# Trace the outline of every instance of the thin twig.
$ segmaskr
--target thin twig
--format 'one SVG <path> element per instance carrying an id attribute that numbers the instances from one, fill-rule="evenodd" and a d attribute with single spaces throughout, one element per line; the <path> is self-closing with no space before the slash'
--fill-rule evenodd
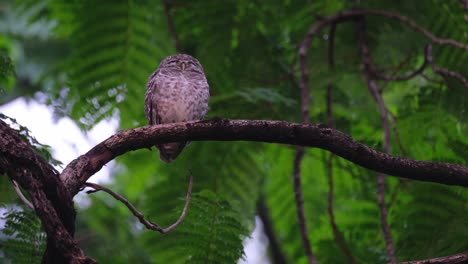
<path id="1" fill-rule="evenodd" d="M 466 11 L 468 11 L 468 0 L 459 0 L 462 5 L 463 5 L 463 9 Z"/>
<path id="2" fill-rule="evenodd" d="M 179 53 L 183 51 L 182 48 L 175 26 L 172 16 L 171 11 L 172 7 L 171 2 L 170 4 L 168 0 L 162 0 L 162 2 L 164 9 L 164 14 L 166 18 L 167 23 L 170 34 L 175 46 L 177 52 L 179 52 Z"/>
<path id="3" fill-rule="evenodd" d="M 460 253 L 453 255 L 436 258 L 423 260 L 413 261 L 401 262 L 398 264 L 464 264 L 468 263 L 468 251 Z"/>
<path id="4" fill-rule="evenodd" d="M 413 54 L 413 52 L 414 51 L 410 50 L 403 60 L 397 65 L 396 66 L 392 66 L 384 67 L 380 68 L 380 71 L 392 71 L 395 73 L 404 69 L 410 61 L 411 58 Z"/>
<path id="5" fill-rule="evenodd" d="M 20 188 L 15 180 L 12 180 L 12 183 L 15 190 L 20 199 L 23 201 L 26 206 L 33 210 L 34 210 L 34 205 L 25 197 Z"/>
<path id="6" fill-rule="evenodd" d="M 186 215 L 187 210 L 191 196 L 193 178 L 190 173 L 190 178 L 189 182 L 188 191 L 186 196 L 185 203 L 183 210 L 180 216 L 176 222 L 170 226 L 166 228 L 162 228 L 157 224 L 145 219 L 144 215 L 137 210 L 131 203 L 122 196 L 114 192 L 108 188 L 97 184 L 88 182 L 84 183 L 84 185 L 93 188 L 94 190 L 87 191 L 88 194 L 93 193 L 97 191 L 103 191 L 109 194 L 116 199 L 123 203 L 144 226 L 151 230 L 157 231 L 163 234 L 167 233 L 171 231 L 175 228 L 182 222 Z"/>
<path id="7" fill-rule="evenodd" d="M 296 206 L 297 212 L 298 222 L 300 230 L 300 233 L 303 245 L 309 264 L 317 264 L 317 261 L 312 251 L 311 245 L 309 240 L 303 204 L 304 203 L 302 195 L 301 186 L 301 179 L 300 164 L 303 158 L 305 152 L 304 147 L 298 147 L 294 160 L 294 168 L 293 177 L 295 197 Z"/>
<path id="8" fill-rule="evenodd" d="M 334 190 L 333 167 L 333 159 L 335 155 L 332 153 L 330 153 L 326 164 L 327 173 L 328 177 L 328 181 L 329 189 L 327 197 L 328 205 L 328 211 L 331 225 L 335 241 L 348 259 L 349 263 L 353 264 L 357 263 L 352 254 L 341 231 L 339 229 L 337 225 L 335 220 L 334 209 L 334 203 L 333 199 L 334 195 Z M 335 127 L 335 122 L 333 114 L 332 103 L 332 87 L 328 85 L 327 90 L 326 101 L 327 123 L 330 127 Z M 332 64 L 329 64 L 332 69 Z"/>
<path id="9" fill-rule="evenodd" d="M 385 153 L 389 153 L 390 147 L 390 131 L 387 108 L 377 85 L 377 82 L 373 79 L 369 70 L 371 69 L 372 61 L 365 35 L 365 25 L 363 19 L 358 22 L 358 37 L 359 49 L 364 66 L 363 69 L 363 76 L 368 88 L 379 108 L 380 117 L 382 122 L 384 133 L 384 139 L 383 150 Z M 386 175 L 382 173 L 378 173 L 377 182 L 377 197 L 380 214 L 381 225 L 386 244 L 387 255 L 391 264 L 396 264 L 397 262 L 390 228 L 387 221 L 387 217 L 388 213 L 385 202 L 385 185 Z"/>
<path id="10" fill-rule="evenodd" d="M 293 183 L 297 213 L 298 223 L 299 225 L 302 242 L 309 264 L 317 264 L 317 261 L 308 238 L 308 233 L 303 205 L 303 200 L 301 186 L 301 172 L 300 167 L 306 149 L 302 146 L 297 148 L 293 165 Z M 301 111 L 302 123 L 306 124 L 310 124 L 310 115 L 309 111 L 310 105 L 310 93 L 308 81 L 307 54 L 308 45 L 304 53 L 302 45 L 299 50 L 299 56 L 301 71 L 301 78 L 299 84 L 301 91 Z"/>
<path id="11" fill-rule="evenodd" d="M 407 156 L 407 153 L 401 141 L 401 137 L 400 139 L 397 123 L 397 117 L 387 109 L 387 113 L 391 116 L 393 123 L 393 130 L 395 138 L 399 147 L 400 151 L 401 152 L 403 156 Z"/>
<path id="12" fill-rule="evenodd" d="M 404 180 L 400 179 L 399 180 L 397 184 L 393 189 L 393 191 L 390 196 L 390 201 L 386 204 L 388 211 L 392 207 L 395 202 L 397 198 L 398 193 L 400 189 L 401 188 L 402 188 L 405 182 Z"/>
<path id="13" fill-rule="evenodd" d="M 329 38 L 328 53 L 328 63 L 330 68 L 333 69 L 335 64 L 334 61 L 334 42 L 337 23 L 332 23 L 329 34 Z"/>
<path id="14" fill-rule="evenodd" d="M 377 70 L 376 70 L 374 65 L 370 65 L 370 74 L 372 74 L 374 78 L 375 77 L 381 80 L 388 81 L 405 81 L 413 78 L 416 76 L 421 74 L 425 69 L 428 63 L 428 62 L 426 55 L 423 62 L 420 67 L 419 67 L 413 71 L 405 75 L 397 76 L 399 75 L 386 75 L 381 72 Z"/>
<path id="15" fill-rule="evenodd" d="M 272 223 L 268 206 L 265 200 L 264 194 L 261 194 L 258 200 L 257 205 L 257 212 L 263 224 L 264 232 L 268 239 L 268 244 L 269 250 L 271 255 L 270 260 L 273 264 L 286 264 L 287 260 L 282 251 L 281 244 L 278 240 L 277 235 L 279 235 L 275 231 Z"/>
<path id="16" fill-rule="evenodd" d="M 334 23 L 339 23 L 370 15 L 380 16 L 395 19 L 407 25 L 416 31 L 422 34 L 428 38 L 434 43 L 441 45 L 447 45 L 466 50 L 468 50 L 468 45 L 459 42 L 452 39 L 446 39 L 435 36 L 433 33 L 421 26 L 411 19 L 405 16 L 395 12 L 381 10 L 369 9 L 353 9 L 351 10 L 345 10 L 326 17 L 312 25 L 301 44 L 299 49 L 301 54 L 306 55 L 311 42 L 315 35 L 328 25 Z"/>
<path id="17" fill-rule="evenodd" d="M 432 44 L 431 46 L 430 44 L 426 46 L 426 59 L 431 66 L 434 72 L 444 77 L 449 77 L 454 78 L 461 82 L 466 89 L 468 89 L 468 82 L 466 78 L 461 74 L 457 72 L 451 71 L 444 68 L 438 66 L 434 61 L 432 51 Z"/>
<path id="18" fill-rule="evenodd" d="M 393 133 L 399 147 L 400 151 L 403 156 L 407 156 L 407 153 L 401 141 L 397 124 L 397 117 L 387 109 L 387 113 L 389 114 L 392 119 L 393 127 L 392 125 L 393 131 Z M 398 184 L 395 186 L 391 195 L 391 199 L 387 205 L 387 209 L 389 210 L 396 200 L 399 190 L 403 185 L 406 181 L 402 179 L 398 179 Z"/>
<path id="19" fill-rule="evenodd" d="M 444 83 L 444 81 L 442 80 L 436 79 L 429 76 L 423 73 L 422 72 L 421 77 L 424 79 L 430 82 L 432 82 L 440 84 Z"/>

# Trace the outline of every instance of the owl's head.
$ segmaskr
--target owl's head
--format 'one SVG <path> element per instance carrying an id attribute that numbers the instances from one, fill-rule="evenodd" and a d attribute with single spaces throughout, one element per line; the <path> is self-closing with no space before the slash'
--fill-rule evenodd
<path id="1" fill-rule="evenodd" d="M 158 68 L 163 69 L 167 69 L 171 71 L 182 72 L 194 72 L 203 73 L 203 69 L 199 61 L 190 55 L 184 54 L 179 54 L 171 56 L 170 56 L 163 60 Z"/>

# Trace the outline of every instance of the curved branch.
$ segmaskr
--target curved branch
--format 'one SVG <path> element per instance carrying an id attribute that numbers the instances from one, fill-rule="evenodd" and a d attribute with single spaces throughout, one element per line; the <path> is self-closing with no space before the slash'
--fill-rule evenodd
<path id="1" fill-rule="evenodd" d="M 25 197 L 16 181 L 14 180 L 12 180 L 12 184 L 16 193 L 26 206 L 32 210 L 34 210 L 34 207 L 32 203 Z"/>
<path id="2" fill-rule="evenodd" d="M 361 59 L 364 65 L 362 72 L 363 77 L 370 92 L 379 108 L 379 113 L 383 128 L 384 134 L 383 150 L 385 153 L 389 153 L 391 140 L 390 129 L 388 118 L 388 111 L 379 88 L 376 81 L 372 79 L 370 70 L 371 70 L 373 64 L 365 34 L 365 24 L 364 20 L 360 20 L 357 24 L 358 43 Z M 385 187 L 386 175 L 381 173 L 377 173 L 377 201 L 379 209 L 382 232 L 383 232 L 385 240 L 387 254 L 390 264 L 396 264 L 397 262 L 390 228 L 387 219 L 388 211 L 385 205 Z"/>
<path id="3" fill-rule="evenodd" d="M 116 157 L 133 150 L 151 147 L 158 143 L 185 141 L 215 140 L 222 141 L 251 141 L 287 144 L 321 148 L 333 152 L 333 153 L 365 168 L 395 176 L 416 180 L 468 187 L 468 167 L 448 163 L 420 161 L 394 156 L 375 150 L 370 147 L 356 141 L 349 136 L 341 132 L 322 124 L 301 124 L 282 121 L 258 120 L 227 120 L 218 118 L 205 121 L 167 124 L 140 127 L 128 130 L 119 131 L 70 163 L 59 176 L 72 196 L 76 194 L 87 179 L 103 167 L 107 163 Z"/>
<path id="4" fill-rule="evenodd" d="M 281 246 L 277 238 L 278 234 L 274 230 L 270 215 L 269 208 L 265 200 L 264 194 L 261 194 L 258 200 L 257 205 L 257 212 L 263 224 L 264 233 L 268 239 L 269 250 L 270 252 L 270 260 L 272 264 L 286 264 L 287 262 L 286 258 L 282 251 Z"/>
<path id="5" fill-rule="evenodd" d="M 326 26 L 333 23 L 338 23 L 351 20 L 360 17 L 370 15 L 381 16 L 394 19 L 399 21 L 407 25 L 416 31 L 422 34 L 428 38 L 434 43 L 441 45 L 447 45 L 466 50 L 468 50 L 468 45 L 458 42 L 452 39 L 446 39 L 435 36 L 433 33 L 421 26 L 411 19 L 398 13 L 387 11 L 382 10 L 366 9 L 355 9 L 349 10 L 342 11 L 332 15 L 325 17 L 321 20 L 312 25 L 303 41 L 300 46 L 300 54 L 306 54 L 312 40 L 318 32 L 319 32 Z"/>
<path id="6" fill-rule="evenodd" d="M 386 75 L 378 71 L 377 71 L 372 67 L 370 74 L 371 74 L 375 77 L 381 80 L 388 81 L 405 81 L 413 78 L 422 73 L 425 69 L 428 63 L 427 56 L 424 56 L 424 60 L 420 67 L 419 67 L 413 71 L 405 75 L 398 76 L 396 75 Z"/>
<path id="7" fill-rule="evenodd" d="M 333 162 L 334 154 L 330 153 L 326 162 L 326 172 L 328 180 L 327 206 L 327 210 L 329 215 L 329 219 L 335 241 L 347 258 L 348 263 L 355 264 L 357 263 L 344 237 L 337 224 L 335 219 L 334 208 L 334 183 L 333 166 Z M 333 113 L 332 94 L 332 89 L 331 85 L 328 85 L 326 93 L 326 102 L 327 124 L 331 127 L 335 128 L 335 122 Z M 333 65 L 330 62 L 329 65 Z"/>
<path id="8" fill-rule="evenodd" d="M 460 81 L 467 90 L 468 88 L 468 80 L 461 74 L 460 73 L 448 70 L 437 65 L 434 61 L 432 51 L 432 45 L 427 45 L 426 48 L 426 54 L 425 59 L 431 66 L 434 72 L 444 77 L 449 77 L 454 78 Z"/>
<path id="9" fill-rule="evenodd" d="M 98 191 L 103 191 L 109 194 L 117 200 L 123 203 L 144 226 L 151 230 L 157 231 L 163 234 L 167 233 L 171 231 L 177 227 L 183 220 L 185 218 L 191 196 L 193 179 L 192 175 L 190 175 L 189 185 L 184 207 L 180 216 L 177 221 L 170 226 L 166 228 L 162 228 L 157 224 L 145 219 L 144 215 L 140 212 L 126 199 L 122 196 L 116 193 L 110 189 L 106 187 L 93 183 L 86 182 L 84 185 L 93 188 L 93 190 L 86 192 L 89 194 Z"/>
<path id="10" fill-rule="evenodd" d="M 173 6 L 168 0 L 162 0 L 162 4 L 164 9 L 164 14 L 166 18 L 167 25 L 173 42 L 175 46 L 177 52 L 181 53 L 183 51 L 181 43 L 178 36 L 172 14 L 171 15 L 171 10 Z"/>
<path id="11" fill-rule="evenodd" d="M 313 252 L 310 241 L 308 237 L 308 232 L 304 208 L 304 204 L 302 192 L 301 179 L 301 165 L 305 152 L 305 148 L 301 146 L 296 149 L 296 151 L 293 163 L 293 181 L 294 195 L 296 207 L 297 218 L 302 244 L 309 264 L 317 264 L 317 260 Z M 300 88 L 301 90 L 301 115 L 302 123 L 306 124 L 310 123 L 310 90 L 308 83 L 308 76 L 301 76 Z M 308 66 L 301 59 L 301 72 L 307 72 L 309 69 L 303 68 Z M 332 38 L 330 42 L 334 42 Z"/>
<path id="12" fill-rule="evenodd" d="M 293 182 L 294 192 L 297 214 L 298 223 L 300 232 L 301 239 L 305 253 L 307 257 L 309 264 L 317 264 L 317 261 L 312 249 L 310 241 L 308 237 L 308 233 L 306 221 L 305 217 L 304 206 L 303 207 L 304 202 L 302 194 L 301 181 L 301 170 L 300 165 L 302 160 L 305 153 L 305 147 L 298 147 L 295 156 L 293 166 Z"/>
<path id="13" fill-rule="evenodd" d="M 0 119 L 0 172 L 7 174 L 11 180 L 18 183 L 28 193 L 33 205 L 35 212 L 41 220 L 43 228 L 47 234 L 47 247 L 43 257 L 42 263 L 95 263 L 93 259 L 88 258 L 73 239 L 75 214 L 71 197 L 58 177 L 58 172 L 41 157 L 35 151 L 31 145 L 23 140 L 17 131 L 11 128 L 4 122 Z"/>

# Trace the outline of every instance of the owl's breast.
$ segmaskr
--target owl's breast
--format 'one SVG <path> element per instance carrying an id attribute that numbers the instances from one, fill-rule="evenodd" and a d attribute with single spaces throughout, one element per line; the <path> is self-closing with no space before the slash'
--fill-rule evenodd
<path id="1" fill-rule="evenodd" d="M 168 123 L 190 121 L 202 119 L 208 110 L 208 102 L 209 92 L 208 85 L 205 78 L 188 78 L 185 76 L 177 76 L 171 77 L 167 76 L 158 82 L 158 89 L 154 99 L 157 110 L 160 117 L 161 123 Z"/>

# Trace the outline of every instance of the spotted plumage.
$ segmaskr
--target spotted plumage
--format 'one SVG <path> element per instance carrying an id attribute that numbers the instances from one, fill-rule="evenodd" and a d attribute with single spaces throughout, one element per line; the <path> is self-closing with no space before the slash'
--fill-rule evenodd
<path id="1" fill-rule="evenodd" d="M 189 55 L 183 54 L 177 54 L 166 58 L 160 64 L 154 73 L 148 78 L 147 89 L 145 97 L 145 114 L 150 125 L 200 120 L 202 119 L 208 110 L 209 87 L 202 67 L 198 60 Z M 177 157 L 188 142 L 173 142 L 175 143 L 155 144 L 160 152 L 160 159 L 165 162 L 171 162 Z"/>

